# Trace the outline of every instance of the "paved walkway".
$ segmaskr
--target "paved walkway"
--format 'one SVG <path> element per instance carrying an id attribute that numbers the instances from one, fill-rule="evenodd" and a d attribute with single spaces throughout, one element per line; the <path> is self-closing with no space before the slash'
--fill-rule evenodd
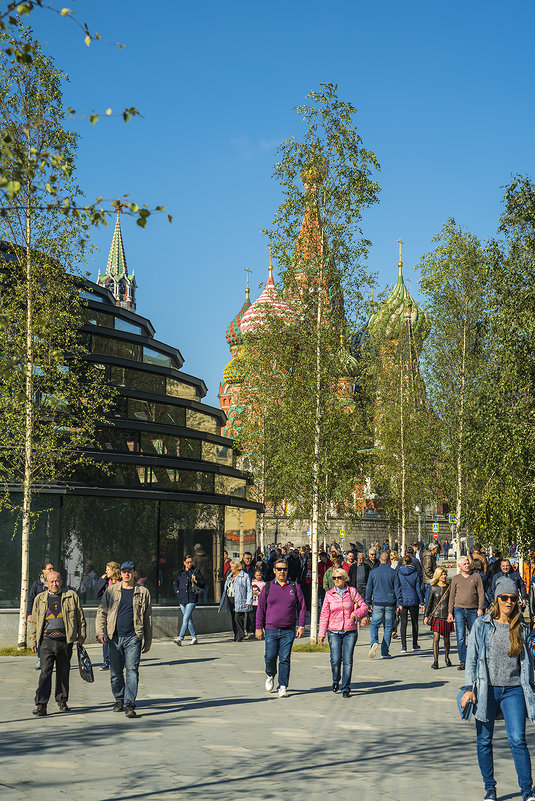
<path id="1" fill-rule="evenodd" d="M 97 672 L 94 685 L 85 684 L 73 669 L 71 681 L 71 713 L 59 713 L 52 702 L 48 718 L 36 718 L 31 714 L 37 677 L 32 658 L 0 658 L 0 798 L 4 801 L 56 801 L 63 798 L 78 801 L 167 801 L 199 799 L 258 801 L 268 799 L 325 799 L 328 795 L 342 799 L 410 801 L 482 800 L 483 793 L 476 760 L 474 725 L 460 722 L 454 701 L 463 676 L 452 667 L 431 671 L 430 634 L 421 637 L 422 651 L 401 656 L 399 639 L 392 643 L 393 660 L 368 659 L 369 633 L 365 629 L 357 646 L 351 699 L 332 694 L 328 654 L 293 654 L 289 699 L 264 693 L 263 644 L 252 640 L 236 645 L 225 635 L 204 636 L 199 646 L 178 648 L 171 642 L 157 642 L 142 662 L 137 720 L 113 712 L 108 673 Z M 516 777 L 501 721 L 495 735 L 495 766 L 500 800 L 519 797 Z M 88 649 L 93 660 L 98 663 L 101 648 L 91 645 Z M 529 743 L 535 747 L 535 728 L 529 725 Z"/>

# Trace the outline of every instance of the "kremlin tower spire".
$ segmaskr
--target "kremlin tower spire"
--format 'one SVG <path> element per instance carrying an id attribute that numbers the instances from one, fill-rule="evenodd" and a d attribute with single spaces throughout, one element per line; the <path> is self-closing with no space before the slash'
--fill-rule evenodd
<path id="1" fill-rule="evenodd" d="M 121 208 L 118 206 L 115 228 L 110 249 L 105 274 L 98 273 L 97 284 L 106 288 L 113 294 L 117 306 L 128 308 L 135 310 L 136 304 L 135 291 L 137 287 L 134 271 L 128 275 L 127 266 L 121 230 L 120 218 Z"/>

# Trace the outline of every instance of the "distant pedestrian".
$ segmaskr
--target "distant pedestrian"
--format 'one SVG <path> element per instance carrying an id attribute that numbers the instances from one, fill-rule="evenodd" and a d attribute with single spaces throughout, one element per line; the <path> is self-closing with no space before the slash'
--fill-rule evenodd
<path id="1" fill-rule="evenodd" d="M 288 566 L 285 559 L 278 559 L 274 565 L 275 579 L 263 588 L 259 597 L 256 622 L 256 636 L 260 641 L 265 631 L 265 663 L 266 673 L 265 688 L 268 693 L 273 690 L 278 661 L 278 697 L 287 697 L 289 681 L 292 643 L 295 637 L 300 638 L 304 635 L 306 616 L 305 600 L 299 584 L 287 581 Z"/>
<path id="2" fill-rule="evenodd" d="M 349 573 L 349 584 L 356 589 L 359 594 L 364 598 L 366 594 L 366 589 L 367 583 L 371 570 L 369 563 L 365 560 L 363 552 L 357 553 L 356 562 L 351 567 Z"/>
<path id="3" fill-rule="evenodd" d="M 434 542 L 435 543 L 430 543 L 428 549 L 423 552 L 421 560 L 422 568 L 422 577 L 424 585 L 425 601 L 426 603 L 428 597 L 430 584 L 437 566 L 436 562 L 439 549 L 438 543 Z"/>
<path id="4" fill-rule="evenodd" d="M 429 624 L 433 633 L 433 654 L 434 660 L 431 667 L 438 670 L 439 647 L 440 635 L 444 640 L 445 663 L 447 667 L 453 666 L 449 657 L 450 649 L 450 635 L 454 628 L 453 622 L 448 621 L 448 606 L 450 587 L 447 578 L 447 570 L 438 566 L 431 581 L 430 589 L 424 615 L 424 624 Z"/>
<path id="5" fill-rule="evenodd" d="M 63 590 L 61 577 L 59 573 L 51 569 L 47 572 L 46 589 L 35 597 L 32 608 L 29 642 L 32 651 L 36 652 L 40 644 L 41 662 L 40 675 L 35 697 L 35 707 L 33 714 L 44 717 L 47 713 L 47 706 L 51 693 L 53 668 L 55 663 L 56 669 L 55 698 L 60 712 L 68 711 L 70 665 L 74 642 L 83 643 L 86 637 L 86 623 L 79 597 L 75 591 L 70 589 Z"/>
<path id="6" fill-rule="evenodd" d="M 495 598 L 495 589 L 499 580 L 506 577 L 513 581 L 517 587 L 517 591 L 519 596 L 519 604 L 522 609 L 524 609 L 526 605 L 527 599 L 525 584 L 519 573 L 513 567 L 509 559 L 502 559 L 500 563 L 500 570 L 496 572 L 488 589 L 489 595 L 491 598 Z"/>
<path id="7" fill-rule="evenodd" d="M 142 653 L 149 653 L 152 641 L 152 613 L 150 591 L 145 587 L 135 584 L 135 564 L 128 559 L 120 565 L 121 581 L 107 588 L 97 609 L 96 624 L 97 640 L 103 645 L 107 636 L 109 644 L 111 689 L 115 699 L 114 712 L 123 712 L 129 718 L 137 717 L 135 710 L 139 676 L 139 665 Z"/>
<path id="8" fill-rule="evenodd" d="M 496 595 L 491 611 L 475 621 L 469 636 L 465 676 L 465 692 L 461 701 L 463 708 L 469 699 L 475 704 L 474 715 L 476 722 L 478 762 L 485 788 L 485 801 L 496 801 L 497 796 L 493 757 L 493 736 L 495 720 L 499 709 L 505 719 L 505 730 L 512 754 L 523 801 L 535 801 L 532 785 L 531 762 L 525 734 L 526 717 L 535 723 L 535 705 L 533 663 L 528 642 L 529 631 L 523 620 L 518 603 L 517 586 L 509 577 L 502 577 L 495 587 Z"/>
<path id="9" fill-rule="evenodd" d="M 245 637 L 246 614 L 253 609 L 253 592 L 251 580 L 249 576 L 242 568 L 241 562 L 237 560 L 231 560 L 230 565 L 230 570 L 225 583 L 223 595 L 219 607 L 219 611 L 224 611 L 226 608 L 230 612 L 235 642 L 242 642 Z"/>
<path id="10" fill-rule="evenodd" d="M 196 645 L 198 640 L 193 620 L 193 613 L 202 591 L 206 588 L 206 582 L 200 569 L 195 567 L 192 556 L 188 554 L 184 557 L 183 566 L 177 573 L 173 585 L 182 614 L 182 624 L 178 637 L 173 640 L 180 647 L 187 632 L 189 630 L 191 637 L 190 645 Z"/>
<path id="11" fill-rule="evenodd" d="M 402 653 L 407 653 L 407 626 L 408 618 L 409 614 L 411 618 L 412 638 L 412 650 L 416 651 L 421 649 L 418 643 L 418 614 L 420 606 L 422 613 L 424 608 L 424 601 L 421 589 L 419 576 L 417 571 L 411 562 L 410 557 L 405 556 L 402 561 L 402 565 L 399 569 L 398 573 L 400 585 L 402 602 L 398 609 L 400 613 L 401 631 Z"/>
<path id="12" fill-rule="evenodd" d="M 396 607 L 402 605 L 401 591 L 398 573 L 387 564 L 388 556 L 386 552 L 382 552 L 380 556 L 380 563 L 378 567 L 371 570 L 366 589 L 366 603 L 369 608 L 372 604 L 372 613 L 370 627 L 370 639 L 371 643 L 369 657 L 374 658 L 379 647 L 378 632 L 380 624 L 384 624 L 384 633 L 381 645 L 381 658 L 386 659 L 392 658 L 389 652 Z"/>
<path id="13" fill-rule="evenodd" d="M 481 578 L 478 574 L 472 574 L 468 558 L 464 556 L 458 560 L 459 574 L 452 578 L 448 603 L 448 621 L 452 623 L 455 618 L 455 626 L 457 641 L 457 647 L 460 663 L 457 669 L 464 670 L 466 654 L 466 628 L 469 633 L 477 617 L 483 615 L 485 604 L 484 588 Z"/>
<path id="14" fill-rule="evenodd" d="M 336 556 L 332 558 L 332 566 L 326 570 L 323 580 L 323 587 L 326 592 L 334 588 L 333 572 L 338 569 L 342 567 L 343 560 L 340 556 Z"/>
<path id="15" fill-rule="evenodd" d="M 443 556 L 444 560 L 447 560 L 449 555 L 449 542 L 446 538 L 443 543 Z"/>
<path id="16" fill-rule="evenodd" d="M 341 685 L 342 694 L 346 699 L 350 696 L 353 661 L 353 655 L 358 636 L 358 619 L 362 625 L 366 625 L 368 607 L 358 592 L 352 587 L 347 586 L 348 580 L 347 572 L 341 568 L 336 568 L 333 573 L 334 588 L 326 592 L 320 616 L 319 635 L 318 639 L 321 644 L 327 632 L 329 642 L 333 692 L 337 692 Z"/>
<path id="17" fill-rule="evenodd" d="M 254 577 L 252 581 L 253 597 L 253 613 L 255 616 L 255 634 L 256 632 L 256 615 L 258 603 L 258 599 L 261 592 L 266 583 L 263 577 L 263 573 L 261 569 L 256 569 Z"/>
<path id="18" fill-rule="evenodd" d="M 367 556 L 365 560 L 369 565 L 372 570 L 378 567 L 380 563 L 377 557 L 377 550 L 375 546 L 369 548 Z"/>

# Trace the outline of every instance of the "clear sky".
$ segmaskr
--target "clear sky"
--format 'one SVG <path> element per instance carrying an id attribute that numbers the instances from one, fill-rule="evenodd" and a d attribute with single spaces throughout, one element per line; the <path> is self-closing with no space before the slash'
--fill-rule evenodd
<path id="1" fill-rule="evenodd" d="M 58 0 L 56 7 L 69 6 L 106 40 L 127 45 L 122 50 L 100 41 L 87 48 L 73 23 L 39 10 L 29 19 L 44 48 L 70 76 L 64 101 L 81 113 L 137 106 L 144 116 L 127 124 L 111 118 L 92 126 L 85 120 L 72 124 L 80 132 L 79 181 L 89 200 L 128 193 L 134 201 L 152 206 L 162 203 L 174 216 L 173 224 L 153 217 L 144 232 L 128 217 L 122 223 L 128 267 L 136 269 L 138 312 L 152 320 L 158 338 L 179 348 L 185 359 L 184 370 L 204 379 L 210 391 L 206 400 L 216 406 L 219 381 L 230 356 L 225 339 L 225 327 L 243 303 L 246 265 L 252 269 L 253 300 L 267 277 L 268 251 L 259 229 L 269 226 L 280 201 L 279 187 L 271 176 L 278 142 L 303 131 L 293 108 L 322 82 L 339 83 L 339 96 L 357 106 L 359 131 L 367 148 L 375 151 L 380 162 L 380 203 L 363 216 L 364 234 L 373 241 L 368 268 L 378 273 L 381 287 L 396 280 L 397 238 L 404 239 L 405 275 L 415 296 L 418 279 L 412 268 L 431 247 L 431 238 L 450 216 L 484 239 L 495 234 L 503 190 L 513 172 L 535 176 L 534 46 L 535 6 L 532 1 L 454 0 L 444 4 L 429 0 L 334 0 L 331 4 L 314 0 L 240 0 L 189 2 L 182 0 Z M 114 225 L 95 231 L 93 242 L 100 249 L 89 268 L 94 278 L 99 266 L 104 270 Z"/>

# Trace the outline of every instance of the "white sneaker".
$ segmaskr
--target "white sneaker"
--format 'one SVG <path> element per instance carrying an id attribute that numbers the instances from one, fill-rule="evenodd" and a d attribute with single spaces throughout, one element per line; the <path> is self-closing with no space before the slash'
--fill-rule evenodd
<path id="1" fill-rule="evenodd" d="M 369 658 L 374 658 L 376 654 L 379 644 L 378 642 L 375 642 L 371 645 L 369 653 Z"/>
<path id="2" fill-rule="evenodd" d="M 178 637 L 176 638 L 174 638 L 173 641 L 176 645 L 181 646 L 182 644 L 182 639 Z"/>
<path id="3" fill-rule="evenodd" d="M 191 638 L 190 645 L 196 645 L 198 644 L 198 640 L 197 637 Z"/>
<path id="4" fill-rule="evenodd" d="M 274 685 L 274 677 L 268 676 L 266 676 L 265 685 L 265 690 L 270 693 L 273 689 Z"/>
<path id="5" fill-rule="evenodd" d="M 279 697 L 288 697 L 287 687 L 281 685 L 278 690 L 278 693 Z"/>

